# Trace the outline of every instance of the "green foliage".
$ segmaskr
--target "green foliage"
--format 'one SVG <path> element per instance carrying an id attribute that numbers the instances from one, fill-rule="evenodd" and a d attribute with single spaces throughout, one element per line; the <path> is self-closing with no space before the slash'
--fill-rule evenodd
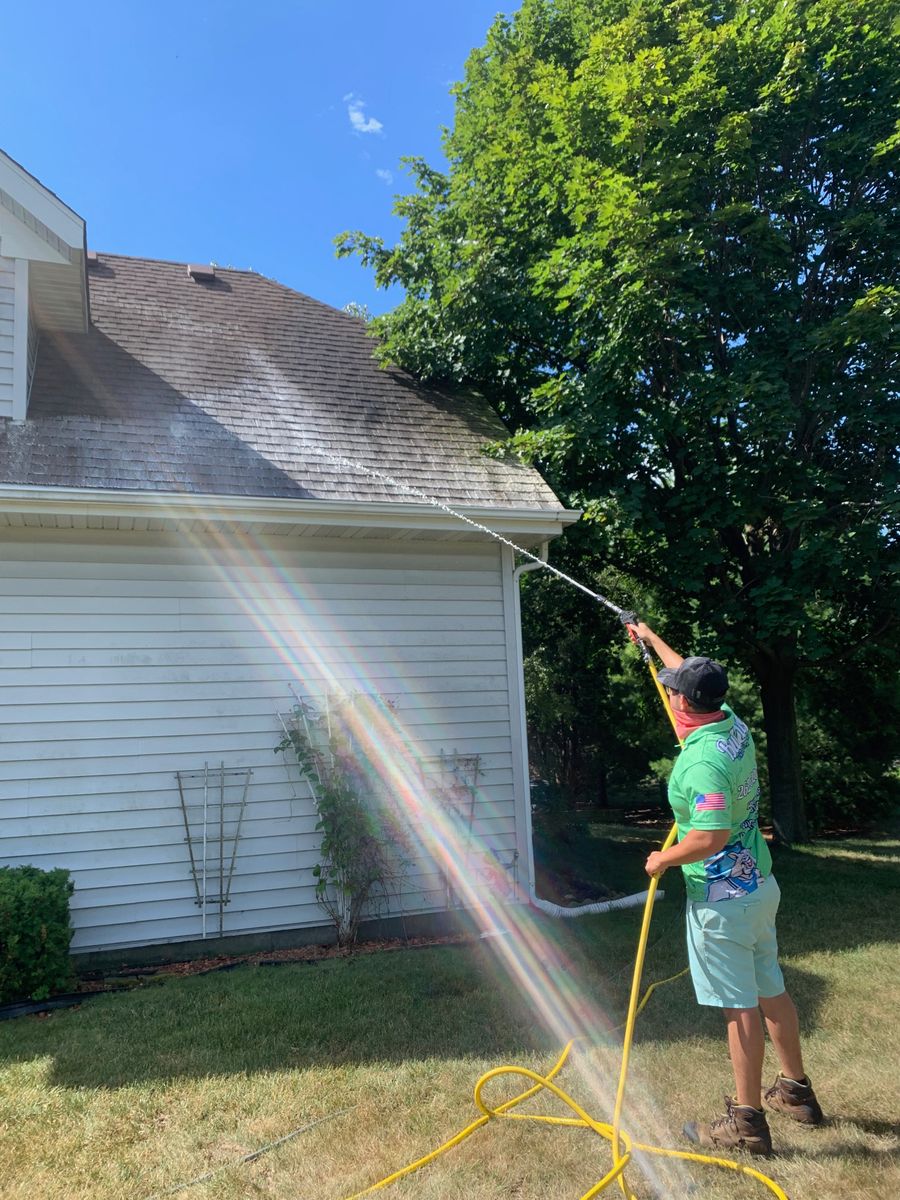
<path id="1" fill-rule="evenodd" d="M 17 867 L 0 867 L 0 1003 L 26 998 L 42 1000 L 70 984 L 72 974 L 69 956 L 69 947 L 72 936 L 69 911 L 69 900 L 74 888 L 67 871 L 60 869 L 46 871 L 28 865 Z"/>
<path id="2" fill-rule="evenodd" d="M 370 770 L 359 734 L 366 728 L 366 709 L 383 707 L 383 703 L 368 697 L 354 696 L 336 700 L 328 698 L 324 712 L 304 700 L 297 704 L 285 724 L 285 736 L 276 747 L 276 753 L 291 751 L 313 795 L 318 817 L 316 828 L 321 834 L 319 863 L 313 868 L 317 900 L 332 919 L 340 946 L 356 942 L 361 919 L 373 915 L 379 901 L 385 900 L 400 881 L 405 867 L 408 841 L 401 815 Z"/>
<path id="3" fill-rule="evenodd" d="M 457 380 L 493 396 L 508 423 L 514 451 L 541 465 L 565 500 L 583 509 L 597 531 L 596 551 L 679 623 L 712 629 L 721 654 L 753 674 L 763 695 L 776 819 L 785 838 L 805 835 L 793 695 L 805 672 L 868 637 L 884 642 L 897 609 L 900 316 L 900 32 L 892 0 L 526 0 L 513 19 L 498 18 L 458 84 L 455 126 L 446 136 L 447 173 L 411 161 L 415 192 L 397 201 L 404 232 L 394 248 L 360 234 L 343 235 L 338 252 L 360 254 L 383 286 L 399 282 L 407 296 L 396 310 L 372 322 L 386 356 L 425 377 Z"/>
<path id="4" fill-rule="evenodd" d="M 675 741 L 644 665 L 598 606 L 565 589 L 548 577 L 530 575 L 523 584 L 523 631 L 526 650 L 525 669 L 531 761 L 544 782 L 532 795 L 546 811 L 607 804 L 623 796 L 635 801 L 647 779 L 667 780 L 675 760 Z M 803 753 L 803 780 L 812 832 L 873 828 L 900 805 L 900 697 L 896 688 L 898 651 L 872 647 L 856 650 L 848 660 L 822 662 L 808 672 L 799 693 L 799 732 Z M 758 686 L 746 672 L 731 667 L 728 703 L 750 726 L 756 743 L 761 789 L 760 819 L 765 826 L 772 822 L 766 735 Z M 674 643 L 714 656 L 720 651 L 714 639 L 704 642 L 698 630 L 675 626 L 667 634 Z M 611 573 L 593 578 L 593 584 L 604 594 L 615 596 L 625 581 Z M 563 557 L 559 564 L 569 572 L 573 564 Z"/>
<path id="5" fill-rule="evenodd" d="M 642 783 L 648 774 L 648 762 L 654 757 L 672 753 L 675 740 L 645 667 L 631 647 L 620 624 L 610 619 L 609 612 L 574 589 L 566 589 L 547 574 L 527 574 L 521 583 L 525 682 L 531 767 L 549 787 L 548 807 L 607 806 Z M 588 528 L 576 530 L 560 550 L 558 565 L 569 573 L 584 550 L 580 543 L 591 536 Z M 604 594 L 617 596 L 625 582 L 612 571 L 585 580 Z"/>
<path id="6" fill-rule="evenodd" d="M 896 648 L 867 646 L 856 651 L 849 659 L 820 664 L 810 675 L 802 692 L 799 713 L 810 820 L 814 830 L 871 828 L 900 806 L 900 700 L 897 683 L 900 654 Z M 885 770 L 886 762 L 894 768 Z"/>

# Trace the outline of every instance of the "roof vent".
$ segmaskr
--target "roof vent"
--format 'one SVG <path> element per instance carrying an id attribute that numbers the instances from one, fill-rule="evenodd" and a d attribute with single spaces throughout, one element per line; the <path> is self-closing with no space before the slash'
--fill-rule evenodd
<path id="1" fill-rule="evenodd" d="M 94 250 L 87 250 L 86 255 L 87 263 L 89 267 L 95 267 L 99 264 L 98 253 Z"/>
<path id="2" fill-rule="evenodd" d="M 190 278 L 197 282 L 209 283 L 215 280 L 215 268 L 213 265 L 197 264 L 188 264 L 187 268 L 187 272 Z"/>

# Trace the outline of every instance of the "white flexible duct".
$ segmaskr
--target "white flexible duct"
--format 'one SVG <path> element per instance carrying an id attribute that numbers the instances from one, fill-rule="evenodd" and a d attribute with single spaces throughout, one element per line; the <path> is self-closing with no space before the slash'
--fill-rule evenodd
<path id="1" fill-rule="evenodd" d="M 531 904 L 542 912 L 556 918 L 572 918 L 590 914 L 601 914 L 610 912 L 615 910 L 642 907 L 647 900 L 648 892 L 646 891 L 606 901 L 590 903 L 576 907 L 561 906 L 537 897 L 534 891 L 533 884 L 529 886 L 529 897 Z M 665 894 L 657 890 L 654 898 L 660 898 Z"/>
<path id="2" fill-rule="evenodd" d="M 549 543 L 545 542 L 540 547 L 540 561 L 530 561 L 515 568 L 513 572 L 515 615 L 515 633 L 519 665 L 519 680 L 522 744 L 526 758 L 525 771 L 527 843 L 528 847 L 528 891 L 530 903 L 540 911 L 556 918 L 575 918 L 583 915 L 602 914 L 617 910 L 641 907 L 646 903 L 648 892 L 646 891 L 606 901 L 586 904 L 575 907 L 565 907 L 540 898 L 536 895 L 532 840 L 530 792 L 528 781 L 527 756 L 527 734 L 525 714 L 524 677 L 522 666 L 521 624 L 519 582 L 521 575 L 529 571 L 540 569 L 546 561 Z M 655 900 L 664 897 L 664 892 L 656 890 Z"/>

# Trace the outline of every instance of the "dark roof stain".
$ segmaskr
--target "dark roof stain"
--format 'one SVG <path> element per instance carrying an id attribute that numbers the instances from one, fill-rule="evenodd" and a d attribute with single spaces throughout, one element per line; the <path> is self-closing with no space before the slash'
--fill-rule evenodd
<path id="1" fill-rule="evenodd" d="M 217 268 L 215 280 L 198 284 L 181 264 L 100 254 L 89 272 L 92 324 L 88 334 L 42 333 L 27 420 L 21 423 L 0 420 L 0 484 L 344 501 L 410 501 L 405 491 L 327 458 L 331 454 L 387 474 L 445 503 L 525 509 L 559 509 L 559 502 L 537 472 L 517 462 L 492 460 L 480 452 L 484 441 L 503 435 L 503 425 L 479 396 L 423 385 L 397 368 L 381 369 L 373 358 L 373 344 L 361 321 L 255 273 Z"/>

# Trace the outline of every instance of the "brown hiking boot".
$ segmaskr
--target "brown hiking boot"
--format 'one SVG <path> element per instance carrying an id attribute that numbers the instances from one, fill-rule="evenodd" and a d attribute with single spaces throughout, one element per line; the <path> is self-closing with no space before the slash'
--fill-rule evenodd
<path id="1" fill-rule="evenodd" d="M 798 1122 L 810 1125 L 820 1125 L 824 1119 L 822 1111 L 808 1078 L 798 1081 L 786 1078 L 779 1072 L 773 1085 L 764 1094 L 764 1099 L 769 1108 L 788 1116 Z"/>
<path id="2" fill-rule="evenodd" d="M 772 1153 L 771 1137 L 764 1110 L 736 1104 L 732 1098 L 725 1097 L 726 1113 L 708 1124 L 693 1122 L 685 1124 L 683 1131 L 688 1140 L 705 1148 L 724 1150 L 743 1149 L 752 1154 L 768 1156 Z"/>

